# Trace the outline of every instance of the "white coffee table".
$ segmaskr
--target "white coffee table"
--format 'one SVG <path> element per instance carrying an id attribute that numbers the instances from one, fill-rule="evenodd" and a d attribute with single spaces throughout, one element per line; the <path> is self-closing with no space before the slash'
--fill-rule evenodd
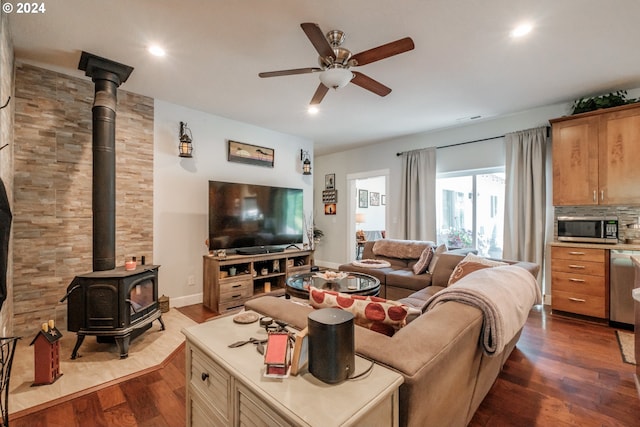
<path id="1" fill-rule="evenodd" d="M 263 356 L 258 353 L 254 344 L 229 349 L 228 344 L 252 337 L 258 339 L 266 338 L 266 332 L 257 322 L 246 325 L 233 323 L 233 315 L 229 315 L 182 330 L 186 338 L 187 426 L 232 426 L 244 424 L 269 425 L 322 426 L 398 426 L 398 390 L 404 379 L 400 374 L 376 364 L 369 374 L 359 379 L 345 381 L 335 385 L 329 385 L 315 378 L 304 368 L 299 375 L 281 379 L 264 377 Z M 356 374 L 366 370 L 370 365 L 370 361 L 356 356 Z"/>

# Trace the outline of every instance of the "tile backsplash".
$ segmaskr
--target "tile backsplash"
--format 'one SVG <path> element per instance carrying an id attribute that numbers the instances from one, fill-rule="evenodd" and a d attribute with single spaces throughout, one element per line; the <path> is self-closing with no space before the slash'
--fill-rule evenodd
<path id="1" fill-rule="evenodd" d="M 618 217 L 619 227 L 618 225 L 619 239 L 619 243 L 624 243 L 626 239 L 640 239 L 640 229 L 631 229 L 626 225 L 638 223 L 640 216 L 640 206 L 562 206 L 560 207 L 555 207 L 554 218 L 554 240 L 557 239 L 557 216 L 614 216 Z"/>

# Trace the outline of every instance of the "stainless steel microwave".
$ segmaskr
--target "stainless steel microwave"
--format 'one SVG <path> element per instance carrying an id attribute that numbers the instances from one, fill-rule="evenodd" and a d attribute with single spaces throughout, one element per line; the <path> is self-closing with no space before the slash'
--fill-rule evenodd
<path id="1" fill-rule="evenodd" d="M 557 218 L 558 240 L 570 242 L 603 243 L 618 243 L 618 218 L 614 216 L 598 217 L 583 217 L 561 216 Z"/>

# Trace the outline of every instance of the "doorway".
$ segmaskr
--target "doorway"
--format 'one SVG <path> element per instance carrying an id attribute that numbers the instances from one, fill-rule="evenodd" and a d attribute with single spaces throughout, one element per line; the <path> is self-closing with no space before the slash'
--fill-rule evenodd
<path id="1" fill-rule="evenodd" d="M 348 209 L 349 215 L 347 227 L 347 253 L 354 259 L 359 259 L 364 241 L 377 240 L 385 237 L 388 229 L 387 219 L 388 193 L 389 169 L 346 175 L 349 190 Z M 357 236 L 363 237 L 360 241 Z"/>

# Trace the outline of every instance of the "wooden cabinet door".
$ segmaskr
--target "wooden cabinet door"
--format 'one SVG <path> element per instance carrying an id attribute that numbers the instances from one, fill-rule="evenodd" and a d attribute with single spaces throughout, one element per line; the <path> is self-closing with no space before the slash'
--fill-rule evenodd
<path id="1" fill-rule="evenodd" d="M 552 156 L 553 168 L 553 205 L 558 206 L 591 205 L 598 205 L 598 130 L 599 118 L 596 116 L 558 122 L 553 124 Z"/>
<path id="2" fill-rule="evenodd" d="M 601 114 L 600 118 L 599 145 L 599 196 L 600 204 L 612 205 L 627 204 L 640 204 L 640 107 Z"/>

